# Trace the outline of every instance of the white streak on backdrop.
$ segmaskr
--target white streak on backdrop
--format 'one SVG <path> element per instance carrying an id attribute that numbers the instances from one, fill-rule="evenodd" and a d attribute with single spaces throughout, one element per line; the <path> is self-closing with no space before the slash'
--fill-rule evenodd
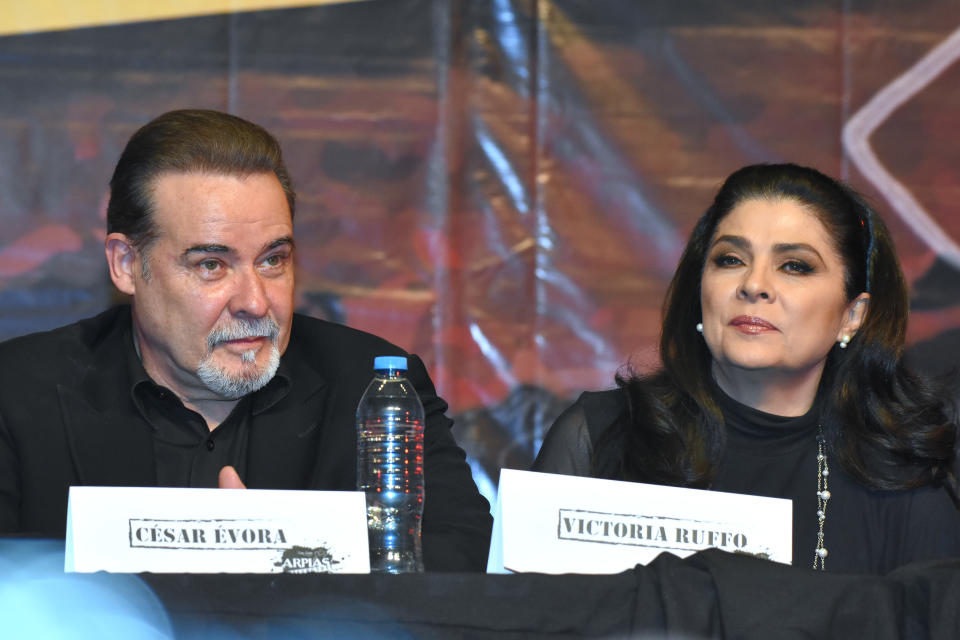
<path id="1" fill-rule="evenodd" d="M 843 130 L 843 144 L 850 158 L 858 169 L 887 200 L 893 209 L 921 239 L 940 256 L 954 266 L 960 268 L 960 246 L 951 239 L 903 184 L 890 174 L 879 160 L 870 145 L 869 138 L 890 115 L 932 82 L 944 71 L 960 58 L 960 28 L 948 37 L 908 70 L 878 92 L 856 113 L 846 123 Z"/>

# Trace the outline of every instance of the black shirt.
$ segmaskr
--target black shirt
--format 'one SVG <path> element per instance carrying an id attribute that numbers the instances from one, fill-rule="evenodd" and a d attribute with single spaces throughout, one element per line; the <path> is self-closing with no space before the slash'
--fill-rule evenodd
<path id="1" fill-rule="evenodd" d="M 240 399 L 225 420 L 211 431 L 200 414 L 186 407 L 172 390 L 152 382 L 145 370 L 135 349 L 132 332 L 129 332 L 125 356 L 132 400 L 139 413 L 152 428 L 157 481 L 157 487 L 218 487 L 218 473 L 224 466 L 232 465 L 242 479 L 246 477 L 246 465 L 249 435 L 252 423 L 257 415 L 282 399 L 289 391 L 290 379 L 282 364 L 274 378 L 261 389 Z"/>
<path id="2" fill-rule="evenodd" d="M 834 458 L 828 458 L 830 498 L 824 530 L 828 571 L 882 574 L 908 562 L 947 557 L 960 557 L 960 514 L 943 487 L 926 486 L 911 490 L 885 491 L 866 487 L 849 477 Z M 816 500 L 817 478 L 816 454 L 817 407 L 801 417 L 783 417 L 762 413 L 724 396 L 718 398 L 727 425 L 727 445 L 711 490 L 791 499 L 793 503 L 793 566 L 812 567 L 817 529 Z M 585 393 L 558 418 L 548 433 L 532 470 L 573 475 L 591 475 L 594 446 L 602 432 L 628 408 L 624 390 Z M 597 460 L 597 465 L 603 469 L 609 461 Z"/>
<path id="3" fill-rule="evenodd" d="M 727 449 L 710 489 L 727 492 L 792 499 L 793 527 L 793 564 L 803 566 L 809 555 L 809 563 L 812 567 L 818 523 L 810 518 L 817 512 L 817 436 L 819 425 L 819 410 L 816 405 L 801 417 L 784 417 L 762 412 L 740 403 L 719 391 L 717 397 L 727 428 Z M 839 499 L 849 488 L 838 489 L 839 484 L 849 484 L 849 479 L 842 480 L 839 464 L 829 464 L 828 488 Z M 832 498 L 828 503 L 825 525 L 825 546 L 829 553 L 834 538 L 830 537 L 837 517 L 837 501 Z M 831 566 L 838 555 L 834 553 L 833 558 L 828 555 L 826 565 Z"/>

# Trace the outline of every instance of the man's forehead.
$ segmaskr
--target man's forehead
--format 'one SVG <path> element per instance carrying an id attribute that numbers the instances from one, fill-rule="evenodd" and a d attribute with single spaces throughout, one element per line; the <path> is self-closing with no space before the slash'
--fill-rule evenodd
<path id="1" fill-rule="evenodd" d="M 153 186 L 153 222 L 157 240 L 163 241 L 171 254 L 185 257 L 199 252 L 244 255 L 257 255 L 276 246 L 293 246 L 293 225 L 287 200 L 279 181 L 273 173 L 260 173 L 243 176 L 194 172 L 162 174 L 155 179 Z"/>
<path id="2" fill-rule="evenodd" d="M 198 172 L 165 172 L 154 178 L 150 186 L 153 220 L 159 235 L 191 236 L 198 243 L 206 242 L 215 243 L 216 239 L 206 237 L 237 227 L 259 236 L 274 234 L 275 238 L 292 235 L 292 219 L 287 199 L 279 181 L 273 173 L 233 174 Z M 259 241 L 271 241 L 262 236 Z"/>
<path id="3" fill-rule="evenodd" d="M 242 172 L 222 171 L 188 170 L 180 171 L 166 170 L 158 173 L 150 179 L 147 185 L 147 189 L 151 196 L 155 196 L 158 192 L 175 194 L 183 192 L 192 188 L 196 185 L 233 184 L 239 186 L 251 183 L 263 189 L 268 185 L 286 198 L 282 185 L 276 175 L 270 171 Z"/>

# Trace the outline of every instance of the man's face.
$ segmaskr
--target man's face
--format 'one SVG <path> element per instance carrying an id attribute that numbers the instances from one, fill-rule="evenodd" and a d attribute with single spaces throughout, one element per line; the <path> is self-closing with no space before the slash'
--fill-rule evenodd
<path id="1" fill-rule="evenodd" d="M 278 179 L 271 173 L 238 176 L 198 173 L 169 173 L 154 179 L 152 197 L 157 237 L 143 255 L 133 254 L 131 271 L 134 321 L 143 366 L 154 381 L 168 387 L 185 400 L 237 398 L 265 385 L 274 375 L 280 356 L 288 345 L 292 319 L 294 286 L 292 220 L 287 201 Z"/>

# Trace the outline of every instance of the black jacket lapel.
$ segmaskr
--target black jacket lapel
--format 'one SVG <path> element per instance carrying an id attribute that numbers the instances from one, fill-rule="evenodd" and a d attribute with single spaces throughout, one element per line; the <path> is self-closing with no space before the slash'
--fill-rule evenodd
<path id="1" fill-rule="evenodd" d="M 152 438 L 149 428 L 140 423 L 139 417 L 133 420 L 130 413 L 112 409 L 102 412 L 97 410 L 86 401 L 82 392 L 59 384 L 57 388 L 71 458 L 82 484 L 100 486 L 156 486 L 156 478 Z M 117 390 L 121 395 L 129 390 Z"/>
<path id="2" fill-rule="evenodd" d="M 156 476 L 151 429 L 142 419 L 130 400 L 131 383 L 125 362 L 126 350 L 132 350 L 131 318 L 129 308 L 121 308 L 103 325 L 105 330 L 90 347 L 94 358 L 75 384 L 68 383 L 57 385 L 61 413 L 71 458 L 81 483 L 89 485 L 114 486 L 156 486 Z"/>
<path id="3" fill-rule="evenodd" d="M 313 367 L 302 358 L 298 350 L 292 345 L 284 356 L 284 366 L 288 369 L 292 386 L 287 396 L 261 414 L 253 416 L 248 450 L 247 473 L 244 480 L 249 488 L 304 489 L 312 487 L 311 478 L 318 463 L 316 456 L 323 429 L 317 427 L 325 421 L 325 414 L 331 406 L 330 397 L 332 389 Z"/>

